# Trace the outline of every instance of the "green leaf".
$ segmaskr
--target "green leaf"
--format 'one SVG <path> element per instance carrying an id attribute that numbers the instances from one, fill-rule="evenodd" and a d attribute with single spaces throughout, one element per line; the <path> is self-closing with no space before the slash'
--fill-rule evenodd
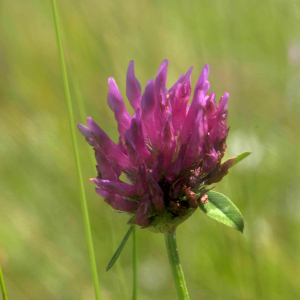
<path id="1" fill-rule="evenodd" d="M 236 156 L 236 159 L 232 166 L 232 167 L 234 166 L 241 161 L 247 157 L 252 153 L 251 151 L 247 151 L 245 152 L 244 152 Z"/>
<path id="2" fill-rule="evenodd" d="M 109 271 L 113 266 L 117 260 L 121 253 L 132 231 L 133 231 L 134 225 L 131 225 L 129 229 L 122 241 L 118 248 L 111 259 L 106 269 L 106 271 Z"/>
<path id="3" fill-rule="evenodd" d="M 244 225 L 243 217 L 238 209 L 227 197 L 220 193 L 212 191 L 207 192 L 209 202 L 206 204 L 199 204 L 200 209 L 210 217 L 218 221 L 243 233 Z"/>

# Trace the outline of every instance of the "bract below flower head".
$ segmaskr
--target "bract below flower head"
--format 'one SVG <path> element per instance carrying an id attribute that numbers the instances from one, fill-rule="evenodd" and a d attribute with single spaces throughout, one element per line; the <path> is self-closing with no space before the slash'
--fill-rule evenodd
<path id="1" fill-rule="evenodd" d="M 98 177 L 91 180 L 97 185 L 96 191 L 109 204 L 116 210 L 134 214 L 128 223 L 140 225 L 159 232 L 170 231 L 190 216 L 204 198 L 207 185 L 220 181 L 227 173 L 233 163 L 234 159 L 221 163 L 226 148 L 228 105 L 229 93 L 224 93 L 217 106 L 214 93 L 207 94 L 210 86 L 208 81 L 209 67 L 205 65 L 196 84 L 191 103 L 188 104 L 191 94 L 191 68 L 168 90 L 166 86 L 168 63 L 167 59 L 162 62 L 155 80 L 149 80 L 142 96 L 140 84 L 135 76 L 133 60 L 129 64 L 126 83 L 126 94 L 135 112 L 132 118 L 126 108 L 125 104 L 114 79 L 109 77 L 108 105 L 114 113 L 120 135 L 118 144 L 114 143 L 102 129 L 88 116 L 87 121 L 88 127 L 78 123 L 78 128 L 89 144 L 94 148 L 97 165 Z M 120 176 L 122 172 L 127 176 L 127 182 L 120 181 Z"/>

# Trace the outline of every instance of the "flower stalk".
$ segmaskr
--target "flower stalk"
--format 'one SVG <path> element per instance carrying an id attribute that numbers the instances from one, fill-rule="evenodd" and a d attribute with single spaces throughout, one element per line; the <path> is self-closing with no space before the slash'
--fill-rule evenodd
<path id="1" fill-rule="evenodd" d="M 183 272 L 180 262 L 177 248 L 176 237 L 176 229 L 173 230 L 169 232 L 165 232 L 165 241 L 168 255 L 169 261 L 172 271 L 174 281 L 178 297 L 178 300 L 189 300 L 189 298 Z"/>

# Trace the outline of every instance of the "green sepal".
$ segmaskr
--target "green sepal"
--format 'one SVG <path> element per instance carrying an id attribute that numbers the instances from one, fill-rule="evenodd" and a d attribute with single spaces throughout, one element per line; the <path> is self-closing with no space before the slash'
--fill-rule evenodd
<path id="1" fill-rule="evenodd" d="M 220 193 L 212 191 L 207 192 L 209 202 L 206 204 L 201 204 L 200 202 L 199 208 L 208 216 L 218 221 L 243 233 L 244 225 L 243 217 L 241 213 L 238 209 L 227 197 Z"/>
<path id="2" fill-rule="evenodd" d="M 236 160 L 235 161 L 232 165 L 231 167 L 235 166 L 235 165 L 247 157 L 253 152 L 250 151 L 246 151 L 236 156 Z"/>
<path id="3" fill-rule="evenodd" d="M 118 248 L 111 259 L 106 269 L 106 271 L 109 271 L 113 266 L 117 260 L 121 253 L 132 231 L 133 231 L 134 225 L 131 225 L 129 229 L 122 241 Z"/>

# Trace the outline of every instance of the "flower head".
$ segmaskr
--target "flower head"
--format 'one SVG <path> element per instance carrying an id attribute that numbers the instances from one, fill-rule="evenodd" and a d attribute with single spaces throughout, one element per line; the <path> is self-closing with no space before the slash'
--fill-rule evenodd
<path id="1" fill-rule="evenodd" d="M 102 129 L 88 116 L 87 121 L 88 127 L 78 123 L 78 128 L 89 144 L 94 148 L 97 165 L 98 177 L 91 180 L 97 185 L 96 192 L 115 209 L 134 214 L 129 222 L 161 232 L 171 230 L 192 214 L 200 203 L 204 204 L 208 201 L 205 194 L 207 185 L 220 181 L 228 172 L 235 159 L 231 159 L 222 164 L 221 161 L 225 153 L 228 132 L 227 123 L 229 94 L 225 92 L 217 106 L 214 93 L 208 94 L 210 86 L 208 81 L 209 67 L 205 65 L 196 84 L 190 105 L 188 104 L 191 94 L 191 68 L 168 90 L 166 86 L 168 63 L 167 58 L 160 66 L 155 80 L 149 80 L 142 95 L 141 87 L 135 75 L 133 60 L 129 64 L 126 83 L 126 94 L 135 112 L 132 118 L 127 110 L 123 99 L 113 77 L 108 80 L 109 90 L 107 100 L 109 106 L 114 113 L 120 135 L 118 144 L 114 143 Z M 122 172 L 127 176 L 127 182 L 120 181 L 120 176 Z"/>

